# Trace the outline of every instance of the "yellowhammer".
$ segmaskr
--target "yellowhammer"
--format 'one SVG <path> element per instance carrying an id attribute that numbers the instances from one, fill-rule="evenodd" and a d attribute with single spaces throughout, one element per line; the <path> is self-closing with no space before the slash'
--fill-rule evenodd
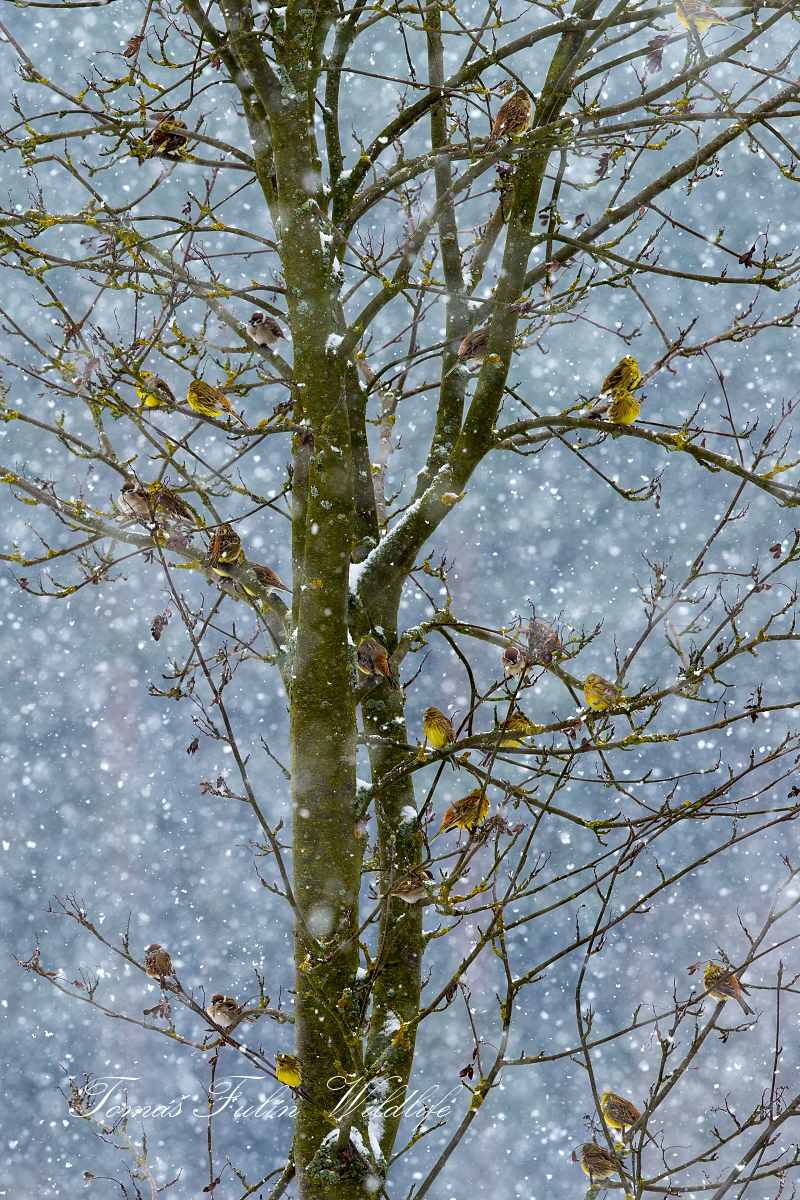
<path id="1" fill-rule="evenodd" d="M 532 103 L 529 94 L 520 87 L 512 96 L 501 105 L 494 120 L 487 146 L 492 146 L 497 139 L 503 136 L 520 136 L 527 131 L 531 123 L 532 115 Z"/>
<path id="2" fill-rule="evenodd" d="M 708 961 L 704 975 L 704 983 L 706 990 L 711 998 L 723 1002 L 730 998 L 734 999 L 740 1006 L 746 1015 L 754 1015 L 754 1011 L 744 999 L 745 989 L 733 972 L 727 970 L 716 962 Z"/>
<path id="3" fill-rule="evenodd" d="M 485 792 L 479 788 L 474 790 L 464 797 L 454 802 L 446 809 L 440 828 L 435 836 L 456 828 L 471 831 L 485 820 L 489 809 L 489 801 Z"/>
<path id="4" fill-rule="evenodd" d="M 634 394 L 623 387 L 619 387 L 614 391 L 612 400 L 606 414 L 606 418 L 609 422 L 625 425 L 633 424 L 638 418 L 641 410 L 641 403 Z"/>
<path id="5" fill-rule="evenodd" d="M 171 157 L 177 156 L 187 143 L 188 128 L 186 124 L 172 113 L 166 111 L 161 115 L 158 123 L 149 134 L 147 141 L 153 154 L 159 154 Z"/>
<path id="6" fill-rule="evenodd" d="M 224 411 L 239 419 L 229 399 L 218 389 L 202 380 L 195 379 L 190 383 L 187 395 L 187 402 L 190 408 L 201 416 L 215 418 L 220 417 Z"/>
<path id="7" fill-rule="evenodd" d="M 731 23 L 715 11 L 712 5 L 703 0 L 678 0 L 676 7 L 676 17 L 681 26 L 688 30 L 692 28 L 696 30 L 698 34 L 703 34 L 706 30 L 715 25 L 726 25 Z"/>
<path id="8" fill-rule="evenodd" d="M 176 402 L 175 396 L 167 382 L 163 378 L 145 370 L 139 372 L 140 382 L 136 382 L 135 389 L 137 394 L 145 408 L 155 409 L 175 407 Z"/>
<path id="9" fill-rule="evenodd" d="M 601 712 L 617 705 L 620 700 L 620 692 L 616 685 L 597 674 L 592 673 L 586 676 L 583 687 L 586 704 L 591 710 Z"/>
<path id="10" fill-rule="evenodd" d="M 300 1086 L 302 1079 L 302 1070 L 300 1060 L 294 1055 L 279 1053 L 276 1057 L 276 1063 L 275 1068 L 278 1081 L 292 1088 L 296 1088 Z"/>
<path id="11" fill-rule="evenodd" d="M 451 720 L 436 707 L 431 706 L 426 709 L 423 716 L 423 731 L 425 739 L 433 749 L 439 750 L 456 741 L 456 733 Z"/>
<path id="12" fill-rule="evenodd" d="M 612 1092 L 605 1088 L 601 1096 L 601 1109 L 607 1125 L 611 1128 L 624 1131 L 634 1125 L 641 1118 L 641 1112 L 631 1101 Z"/>
<path id="13" fill-rule="evenodd" d="M 222 575 L 226 574 L 224 566 L 240 562 L 244 555 L 242 544 L 239 536 L 230 524 L 225 523 L 217 527 L 214 531 L 206 558 L 207 565 L 213 570 Z"/>
<path id="14" fill-rule="evenodd" d="M 638 362 L 634 357 L 627 355 L 621 359 L 604 380 L 600 390 L 600 394 L 615 393 L 617 389 L 622 388 L 628 391 L 635 391 L 641 380 L 641 373 Z"/>

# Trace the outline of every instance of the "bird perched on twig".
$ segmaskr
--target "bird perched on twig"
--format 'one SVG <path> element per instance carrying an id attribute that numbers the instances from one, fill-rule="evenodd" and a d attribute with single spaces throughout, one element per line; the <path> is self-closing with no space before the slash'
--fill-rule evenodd
<path id="1" fill-rule="evenodd" d="M 631 1101 L 612 1092 L 608 1089 L 604 1089 L 601 1096 L 601 1109 L 607 1125 L 612 1129 L 625 1131 L 635 1124 L 641 1117 L 641 1112 Z"/>
<path id="2" fill-rule="evenodd" d="M 620 692 L 617 686 L 598 674 L 592 673 L 586 676 L 583 687 L 586 705 L 593 711 L 602 712 L 617 705 L 620 700 Z"/>
<path id="3" fill-rule="evenodd" d="M 151 131 L 147 139 L 151 154 L 172 157 L 176 157 L 188 142 L 188 126 L 173 113 L 165 111 L 156 125 Z"/>
<path id="4" fill-rule="evenodd" d="M 638 386 L 641 380 L 641 371 L 637 360 L 632 356 L 626 354 L 616 365 L 605 378 L 600 389 L 600 394 L 603 395 L 616 392 L 620 388 L 633 392 Z"/>
<path id="5" fill-rule="evenodd" d="M 225 412 L 237 419 L 241 420 L 235 411 L 231 402 L 221 391 L 203 380 L 193 379 L 189 386 L 187 396 L 187 403 L 193 411 L 204 417 L 218 418 Z"/>
<path id="6" fill-rule="evenodd" d="M 746 1015 L 754 1015 L 754 1011 L 744 999 L 745 989 L 734 973 L 715 962 L 708 961 L 704 974 L 704 985 L 708 994 L 712 999 L 723 1002 L 731 998 L 738 1003 Z"/>
<path id="7" fill-rule="evenodd" d="M 693 30 L 701 35 L 714 25 L 730 25 L 729 21 L 718 13 L 711 4 L 703 0 L 679 0 L 676 4 L 676 17 L 681 26 L 688 31 Z"/>
<path id="8" fill-rule="evenodd" d="M 593 1142 L 582 1144 L 580 1151 L 580 1158 L 573 1150 L 572 1161 L 579 1161 L 583 1171 L 589 1178 L 593 1187 L 595 1181 L 602 1182 L 611 1178 L 617 1174 L 624 1177 L 624 1172 L 620 1161 L 607 1150 Z"/>
<path id="9" fill-rule="evenodd" d="M 527 637 L 528 643 L 528 658 L 533 662 L 541 665 L 548 666 L 552 663 L 553 657 L 561 651 L 562 647 L 556 630 L 546 622 L 534 617 L 529 622 Z"/>
<path id="10" fill-rule="evenodd" d="M 240 563 L 244 556 L 244 550 L 239 535 L 229 523 L 224 523 L 215 528 L 206 556 L 206 565 L 213 571 L 221 575 L 227 575 L 225 567 Z"/>
<path id="11" fill-rule="evenodd" d="M 163 378 L 145 370 L 140 370 L 139 374 L 140 382 L 136 382 L 135 389 L 144 407 L 150 409 L 174 408 L 176 404 L 176 399 L 172 390 L 169 385 Z"/>
<path id="12" fill-rule="evenodd" d="M 511 97 L 502 104 L 494 119 L 487 146 L 492 146 L 500 137 L 507 136 L 519 137 L 527 131 L 531 123 L 533 109 L 531 99 L 526 89 L 519 88 Z"/>
<path id="13" fill-rule="evenodd" d="M 126 480 L 121 489 L 118 506 L 122 512 L 145 525 L 164 529 L 171 526 L 196 527 L 199 523 L 197 516 L 175 491 L 165 484 L 157 481 L 147 486 L 138 481 Z"/>
<path id="14" fill-rule="evenodd" d="M 512 643 L 504 647 L 501 656 L 501 661 L 505 678 L 508 679 L 523 675 L 528 666 L 528 658 L 522 649 L 518 646 Z"/>
<path id="15" fill-rule="evenodd" d="M 430 899 L 429 886 L 433 881 L 433 876 L 429 870 L 422 868 L 410 872 L 395 882 L 387 894 L 398 899 L 409 905 L 415 904 L 421 901 Z"/>
<path id="16" fill-rule="evenodd" d="M 266 347 L 270 349 L 280 340 L 286 338 L 283 329 L 276 319 L 262 310 L 258 310 L 250 316 L 247 327 L 249 336 L 257 345 Z"/>
<path id="17" fill-rule="evenodd" d="M 488 327 L 482 327 L 468 333 L 459 344 L 457 351 L 457 358 L 460 364 L 467 361 L 481 361 L 487 353 L 489 332 Z"/>
<path id="18" fill-rule="evenodd" d="M 258 1014 L 250 1012 L 238 1004 L 235 998 L 218 993 L 211 996 L 211 1002 L 207 1011 L 212 1020 L 222 1029 L 230 1029 L 243 1020 L 251 1021 L 256 1020 Z"/>
<path id="19" fill-rule="evenodd" d="M 507 718 L 503 724 L 497 726 L 494 733 L 501 735 L 498 746 L 499 749 L 517 749 L 525 747 L 524 738 L 540 731 L 541 727 L 533 724 L 519 709 L 515 709 Z M 494 746 L 487 751 L 482 760 L 482 766 L 490 761 L 495 753 Z"/>
<path id="20" fill-rule="evenodd" d="M 387 650 L 378 639 L 370 635 L 362 638 L 358 644 L 357 653 L 357 665 L 360 672 L 370 677 L 381 676 L 393 684 L 395 682 L 389 662 Z"/>
<path id="21" fill-rule="evenodd" d="M 152 943 L 146 947 L 143 963 L 147 975 L 158 980 L 163 983 L 164 979 L 174 974 L 173 966 L 169 952 L 160 943 Z"/>
<path id="22" fill-rule="evenodd" d="M 452 721 L 436 707 L 432 706 L 426 709 L 423 716 L 423 731 L 425 739 L 434 750 L 439 750 L 456 741 L 456 733 Z"/>
<path id="23" fill-rule="evenodd" d="M 489 801 L 484 789 L 477 788 L 462 798 L 452 803 L 445 811 L 441 825 L 434 838 L 455 828 L 471 832 L 487 818 L 489 807 Z"/>
<path id="24" fill-rule="evenodd" d="M 614 392 L 605 414 L 606 420 L 613 423 L 624 425 L 631 425 L 638 419 L 641 409 L 641 402 L 634 394 L 623 387 L 619 387 Z"/>
<path id="25" fill-rule="evenodd" d="M 277 1053 L 275 1063 L 276 1076 L 278 1081 L 292 1088 L 298 1088 L 302 1081 L 302 1070 L 300 1060 L 296 1056 L 285 1053 Z"/>
<path id="26" fill-rule="evenodd" d="M 263 564 L 251 561 L 246 564 L 252 572 L 260 588 L 264 590 L 281 590 L 291 593 L 291 589 L 274 570 Z M 244 591 L 251 596 L 257 595 L 244 577 L 240 582 Z"/>

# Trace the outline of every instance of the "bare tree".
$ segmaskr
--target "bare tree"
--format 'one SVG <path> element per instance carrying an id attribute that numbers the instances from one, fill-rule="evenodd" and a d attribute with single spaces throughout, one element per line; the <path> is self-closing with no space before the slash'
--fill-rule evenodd
<path id="1" fill-rule="evenodd" d="M 672 5 L 530 3 L 512 20 L 491 0 L 482 13 L 442 3 L 258 6 L 247 0 L 149 2 L 126 28 L 123 41 L 81 66 L 79 87 L 49 69 L 19 13 L 3 32 L 21 80 L 1 142 L 28 195 L 1 208 L 4 265 L 39 306 L 35 324 L 0 305 L 7 335 L 2 420 L 21 448 L 0 467 L 13 498 L 36 509 L 38 548 L 12 547 L 5 556 L 28 594 L 58 601 L 134 570 L 158 575 L 170 598 L 151 623 L 156 643 L 169 621 L 183 623 L 187 648 L 159 695 L 191 706 L 198 734 L 227 748 L 236 770 L 199 786 L 251 814 L 263 881 L 294 930 L 296 983 L 291 1007 L 266 995 L 221 1025 L 222 1007 L 157 970 L 162 999 L 140 1019 L 107 1001 L 97 976 L 69 981 L 38 947 L 20 964 L 68 996 L 209 1058 L 211 1095 L 219 1050 L 295 1088 L 298 1112 L 284 1171 L 254 1182 L 222 1165 L 208 1123 L 208 1192 L 281 1195 L 293 1181 L 305 1200 L 391 1192 L 392 1173 L 430 1125 L 398 1144 L 402 1103 L 422 1022 L 463 1022 L 467 1105 L 411 1197 L 426 1197 L 503 1076 L 564 1058 L 581 1064 L 593 1102 L 592 1133 L 619 1164 L 589 1180 L 633 1193 L 732 1195 L 796 1169 L 800 1148 L 782 1135 L 800 1102 L 779 1084 L 782 998 L 797 987 L 781 956 L 799 903 L 793 861 L 752 929 L 733 920 L 707 952 L 722 972 L 699 987 L 684 979 L 660 1008 L 637 1003 L 619 1029 L 596 1035 L 582 987 L 592 959 L 686 878 L 796 819 L 796 732 L 755 744 L 740 758 L 720 752 L 726 733 L 784 717 L 800 697 L 774 691 L 775 654 L 796 639 L 794 573 L 800 536 L 788 533 L 743 566 L 726 566 L 720 548 L 740 535 L 751 497 L 765 495 L 776 510 L 797 505 L 788 399 L 759 423 L 740 420 L 715 355 L 794 325 L 799 256 L 764 225 L 745 246 L 732 244 L 711 186 L 752 149 L 762 196 L 796 181 L 797 59 L 790 2 L 726 10 L 729 24 L 698 0 Z M 647 555 L 641 520 L 661 503 L 665 456 L 677 456 L 720 493 L 707 514 L 698 505 L 696 553 L 685 568 L 652 559 L 638 593 L 638 636 L 615 646 L 613 620 L 589 631 L 521 598 L 494 628 L 471 620 L 452 581 L 448 523 L 490 455 L 529 482 L 534 468 L 559 453 L 572 487 L 607 488 L 628 505 L 631 541 Z M 728 1110 L 683 1161 L 672 1152 L 661 1106 L 702 1058 L 724 1010 L 702 996 L 730 995 L 757 971 L 774 1008 L 776 1060 L 761 1101 L 744 1119 Z M 242 735 L 237 688 L 244 668 L 281 681 L 292 716 L 286 775 L 294 814 L 290 852 L 248 768 L 257 746 Z M 661 1065 L 622 1133 L 604 1108 L 593 1062 L 598 1049 L 645 1028 L 658 1036 Z M 636 325 L 599 321 L 610 347 L 593 383 L 576 384 L 566 368 L 541 387 L 534 368 L 544 351 L 569 361 L 569 338 L 598 328 L 598 311 L 624 291 L 661 347 L 652 362 L 635 358 Z M 515 1034 L 528 991 L 565 961 L 577 964 L 574 1037 L 566 1049 L 523 1048 Z M 70 1082 L 69 1106 L 132 1156 L 130 1195 L 165 1190 L 127 1126 L 93 1116 L 91 1079 Z M 644 399 L 701 358 L 711 369 L 722 407 L 683 402 L 676 419 Z M 470 701 L 456 724 L 426 682 L 427 649 L 441 641 L 465 679 Z M 149 967 L 129 937 L 110 939 L 76 893 L 53 907 L 135 971 Z M 476 1023 L 465 978 L 482 956 L 497 962 L 500 982 L 491 1034 Z M 290 586 L 242 545 L 242 521 L 273 546 L 291 525 Z M 471 930 L 456 966 L 427 975 L 423 959 L 434 938 Z M 292 455 L 285 486 L 264 491 L 256 464 L 276 438 Z M 293 1020 L 298 1065 L 276 1063 L 267 1029 Z M 420 680 L 430 705 L 424 732 L 406 727 L 406 704 Z M 557 868 L 552 847 L 566 833 L 590 837 L 577 861 Z M 517 931 L 548 926 L 547 954 L 533 961 Z M 371 112 L 355 113 L 351 101 L 359 77 L 376 81 Z M 420 396 L 434 416 L 425 445 L 410 415 Z M 736 671 L 757 653 L 764 675 L 753 688 Z M 600 677 L 589 665 L 614 646 L 614 679 Z M 391 71 L 368 59 L 376 38 L 392 48 Z M 31 444 L 50 457 L 47 476 L 23 461 Z M 369 785 L 357 786 L 358 747 L 369 761 Z M 444 813 L 453 767 L 464 789 Z M 599 797 L 605 816 L 590 820 L 584 797 Z M 352 1102 L 332 1100 L 332 1080 L 347 1084 Z M 406 622 L 400 604 L 411 596 L 422 617 Z M 84 4 L 57 5 L 62 26 Z"/>

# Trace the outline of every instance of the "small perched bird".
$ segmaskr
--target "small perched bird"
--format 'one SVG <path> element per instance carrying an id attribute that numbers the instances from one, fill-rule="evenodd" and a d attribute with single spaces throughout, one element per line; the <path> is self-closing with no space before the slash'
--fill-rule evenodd
<path id="1" fill-rule="evenodd" d="M 170 526 L 186 526 L 193 527 L 198 524 L 197 516 L 183 501 L 177 493 L 163 483 L 155 482 L 147 486 L 138 481 L 126 480 L 121 490 L 118 506 L 122 512 L 143 524 L 163 528 Z"/>
<path id="2" fill-rule="evenodd" d="M 527 636 L 528 640 L 528 658 L 535 663 L 547 666 L 551 664 L 554 656 L 563 650 L 556 630 L 546 622 L 537 618 L 532 618 L 529 623 Z"/>
<path id="3" fill-rule="evenodd" d="M 163 378 L 145 370 L 141 370 L 139 374 L 140 380 L 135 386 L 135 390 L 145 408 L 152 409 L 171 408 L 175 406 L 176 399 L 172 390 L 169 385 Z"/>
<path id="4" fill-rule="evenodd" d="M 687 30 L 694 29 L 698 34 L 702 34 L 714 25 L 729 25 L 729 21 L 716 12 L 712 5 L 703 0 L 678 0 L 676 7 L 676 17 L 681 26 Z"/>
<path id="5" fill-rule="evenodd" d="M 426 869 L 421 869 L 410 872 L 395 882 L 388 894 L 403 901 L 407 904 L 412 905 L 424 900 L 430 899 L 428 887 L 433 881 L 433 875 Z"/>
<path id="6" fill-rule="evenodd" d="M 445 811 L 441 825 L 435 836 L 457 828 L 470 832 L 485 821 L 489 808 L 489 800 L 484 790 L 477 788 L 464 797 L 454 802 Z"/>
<path id="7" fill-rule="evenodd" d="M 589 1142 L 582 1145 L 580 1149 L 580 1158 L 578 1159 L 574 1151 L 572 1155 L 573 1161 L 579 1161 L 583 1172 L 589 1177 L 592 1187 L 596 1181 L 602 1182 L 611 1178 L 616 1174 L 624 1175 L 621 1163 L 614 1155 L 594 1142 Z"/>
<path id="8" fill-rule="evenodd" d="M 714 1000 L 724 1002 L 731 998 L 738 1003 L 746 1015 L 754 1015 L 754 1011 L 744 999 L 745 989 L 733 972 L 727 970 L 716 962 L 708 961 L 704 975 L 704 986 L 709 996 Z"/>
<path id="9" fill-rule="evenodd" d="M 601 712 L 617 705 L 620 699 L 620 694 L 617 686 L 599 675 L 593 673 L 586 676 L 583 687 L 586 705 L 593 711 Z"/>
<path id="10" fill-rule="evenodd" d="M 636 359 L 629 355 L 625 355 L 617 364 L 606 377 L 600 389 L 600 395 L 616 392 L 620 388 L 631 392 L 635 390 L 641 381 L 641 373 L 639 365 Z"/>
<path id="11" fill-rule="evenodd" d="M 433 749 L 439 750 L 456 741 L 456 733 L 452 721 L 436 707 L 431 706 L 426 709 L 423 716 L 423 731 L 425 739 Z"/>
<path id="12" fill-rule="evenodd" d="M 641 1112 L 631 1101 L 612 1092 L 608 1089 L 604 1089 L 601 1096 L 601 1109 L 607 1125 L 612 1129 L 624 1131 L 637 1123 L 641 1116 Z"/>
<path id="13" fill-rule="evenodd" d="M 512 644 L 505 646 L 502 652 L 501 661 L 505 678 L 508 679 L 523 675 L 529 664 L 527 657 L 523 651 L 519 646 Z"/>
<path id="14" fill-rule="evenodd" d="M 211 1002 L 207 1011 L 214 1022 L 223 1029 L 229 1029 L 243 1021 L 256 1021 L 260 1013 L 256 1010 L 248 1010 L 238 1004 L 235 998 L 218 993 L 211 996 Z"/>
<path id="15" fill-rule="evenodd" d="M 276 572 L 264 564 L 248 561 L 247 565 L 253 573 L 260 587 L 265 590 L 282 590 L 291 593 L 291 589 Z M 247 594 L 253 596 L 257 594 L 248 584 L 246 580 L 242 579 L 242 587 Z"/>
<path id="16" fill-rule="evenodd" d="M 187 403 L 193 411 L 204 417 L 218 418 L 225 412 L 239 419 L 229 399 L 218 389 L 202 380 L 194 379 L 189 386 L 187 396 Z"/>
<path id="17" fill-rule="evenodd" d="M 378 639 L 372 636 L 365 636 L 360 640 L 357 650 L 357 662 L 358 670 L 368 676 L 382 676 L 390 682 L 395 683 L 390 667 L 387 650 Z"/>
<path id="18" fill-rule="evenodd" d="M 278 1081 L 292 1088 L 299 1087 L 302 1081 L 302 1072 L 300 1060 L 294 1055 L 283 1053 L 277 1053 L 275 1063 L 276 1076 Z"/>
<path id="19" fill-rule="evenodd" d="M 625 425 L 631 425 L 638 419 L 641 409 L 641 402 L 632 392 L 623 387 L 619 387 L 614 392 L 606 413 L 606 419 L 610 422 Z"/>
<path id="20" fill-rule="evenodd" d="M 218 526 L 213 533 L 206 557 L 206 565 L 222 576 L 226 574 L 224 566 L 238 563 L 244 558 L 244 552 L 240 537 L 230 524 L 225 523 Z"/>
<path id="21" fill-rule="evenodd" d="M 271 349 L 278 341 L 285 338 L 285 334 L 280 324 L 269 314 L 259 309 L 251 315 L 248 321 L 248 334 L 257 345 L 264 346 Z"/>
<path id="22" fill-rule="evenodd" d="M 457 350 L 457 358 L 459 362 L 474 361 L 481 361 L 487 353 L 489 331 L 486 326 L 469 332 L 460 343 Z"/>
<path id="23" fill-rule="evenodd" d="M 520 87 L 511 97 L 502 104 L 495 117 L 487 145 L 491 147 L 500 137 L 507 136 L 518 137 L 525 133 L 530 126 L 532 117 L 532 103 L 529 94 Z"/>
<path id="24" fill-rule="evenodd" d="M 160 943 L 154 943 L 146 946 L 144 958 L 144 967 L 147 975 L 162 982 L 167 977 L 173 974 L 173 966 L 169 952 Z"/>
<path id="25" fill-rule="evenodd" d="M 499 749 L 524 748 L 525 744 L 524 738 L 540 730 L 540 726 L 536 726 L 517 708 L 508 717 L 502 726 L 498 725 L 493 732 L 497 735 L 502 729 L 502 735 L 499 742 Z M 494 746 L 483 756 L 482 765 L 490 761 L 494 753 Z"/>
<path id="26" fill-rule="evenodd" d="M 151 153 L 174 157 L 185 147 L 188 139 L 188 128 L 186 124 L 172 113 L 167 111 L 160 118 L 158 123 L 151 131 L 147 139 L 148 144 L 151 148 Z"/>

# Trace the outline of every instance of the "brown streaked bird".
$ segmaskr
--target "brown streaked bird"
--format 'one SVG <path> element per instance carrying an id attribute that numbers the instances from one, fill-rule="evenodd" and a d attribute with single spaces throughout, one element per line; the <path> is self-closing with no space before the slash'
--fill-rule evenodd
<path id="1" fill-rule="evenodd" d="M 166 978 L 174 974 L 173 967 L 170 955 L 163 945 L 155 942 L 146 947 L 143 963 L 147 975 L 162 982 Z"/>
<path id="2" fill-rule="evenodd" d="M 733 972 L 728 970 L 716 962 L 708 961 L 704 975 L 704 986 L 709 996 L 714 1000 L 724 1002 L 730 999 L 734 999 L 748 1016 L 754 1015 L 754 1011 L 743 998 L 746 990 Z"/>
<path id="3" fill-rule="evenodd" d="M 469 332 L 460 343 L 457 350 L 457 358 L 459 362 L 474 361 L 481 361 L 485 356 L 487 351 L 489 331 L 487 326 Z"/>
<path id="4" fill-rule="evenodd" d="M 296 1056 L 285 1053 L 277 1053 L 275 1060 L 276 1077 L 278 1081 L 293 1089 L 299 1087 L 302 1081 L 302 1069 L 300 1061 Z"/>
<path id="5" fill-rule="evenodd" d="M 239 535 L 229 523 L 223 523 L 215 529 L 206 556 L 206 563 L 212 570 L 221 575 L 227 574 L 224 567 L 234 564 L 240 563 L 244 556 L 244 551 Z"/>
<path id="6" fill-rule="evenodd" d="M 487 146 L 492 146 L 500 137 L 507 136 L 519 137 L 527 131 L 531 123 L 533 110 L 531 99 L 527 91 L 519 87 L 510 98 L 503 103 L 497 113 L 493 123 Z"/>
<path id="7" fill-rule="evenodd" d="M 604 1089 L 601 1096 L 601 1109 L 607 1125 L 612 1129 L 625 1131 L 634 1125 L 641 1117 L 641 1112 L 631 1101 L 612 1092 L 608 1089 Z"/>
<path id="8" fill-rule="evenodd" d="M 264 564 L 248 561 L 246 565 L 253 573 L 261 589 L 268 590 L 272 589 L 285 591 L 291 593 L 291 589 L 274 570 Z M 248 585 L 247 580 L 242 580 L 242 586 L 247 594 L 253 596 L 258 594 Z"/>
<path id="9" fill-rule="evenodd" d="M 455 828 L 471 832 L 486 819 L 489 808 L 489 800 L 484 789 L 477 788 L 462 798 L 452 803 L 445 811 L 441 825 L 434 838 Z"/>
<path id="10" fill-rule="evenodd" d="M 528 660 L 526 655 L 520 647 L 514 644 L 509 644 L 503 648 L 501 659 L 504 675 L 507 679 L 523 675 L 528 665 Z"/>
<path id="11" fill-rule="evenodd" d="M 430 898 L 428 886 L 433 883 L 434 877 L 429 870 L 422 868 L 410 872 L 395 882 L 389 891 L 389 895 L 411 905 Z"/>
<path id="12" fill-rule="evenodd" d="M 147 488 L 138 481 L 126 480 L 121 489 L 117 503 L 117 507 L 125 516 L 144 524 L 153 524 L 156 520 L 155 510 Z"/>
<path id="13" fill-rule="evenodd" d="M 615 1175 L 625 1176 L 620 1161 L 608 1151 L 594 1142 L 583 1143 L 580 1149 L 580 1157 L 573 1150 L 572 1161 L 579 1161 L 584 1174 L 588 1176 L 592 1185 L 597 1181 L 602 1182 L 611 1178 Z"/>
<path id="14" fill-rule="evenodd" d="M 257 1019 L 258 1013 L 251 1012 L 238 1004 L 234 997 L 218 993 L 213 995 L 207 1011 L 214 1022 L 223 1029 L 229 1029 L 243 1021 L 253 1021 Z"/>
<path id="15" fill-rule="evenodd" d="M 249 336 L 257 345 L 266 347 L 270 349 L 280 340 L 284 339 L 286 335 L 277 320 L 269 314 L 259 309 L 250 316 L 247 327 Z"/>
<path id="16" fill-rule="evenodd" d="M 160 118 L 157 125 L 152 129 L 147 139 L 148 144 L 151 148 L 151 153 L 172 157 L 176 156 L 186 145 L 188 138 L 188 128 L 186 124 L 167 110 Z"/>
<path id="17" fill-rule="evenodd" d="M 217 388 L 200 379 L 193 379 L 189 386 L 187 394 L 187 402 L 190 408 L 200 416 L 214 418 L 219 418 L 224 412 L 241 421 L 232 404 L 225 394 Z"/>
<path id="18" fill-rule="evenodd" d="M 527 636 L 528 642 L 528 657 L 532 662 L 542 665 L 549 666 L 552 662 L 554 656 L 562 651 L 562 647 L 556 630 L 546 622 L 537 618 L 532 618 L 529 623 Z"/>
<path id="19" fill-rule="evenodd" d="M 191 509 L 172 488 L 165 484 L 156 482 L 150 485 L 149 489 L 157 518 L 160 523 L 195 526 L 199 523 L 196 516 Z"/>
<path id="20" fill-rule="evenodd" d="M 434 750 L 440 750 L 457 741 L 455 729 L 451 720 L 435 706 L 429 706 L 423 714 L 423 731 L 425 739 Z"/>
<path id="21" fill-rule="evenodd" d="M 370 635 L 362 638 L 357 646 L 357 665 L 360 672 L 368 676 L 381 676 L 394 685 L 394 679 L 390 667 L 387 650 L 378 639 Z"/>

